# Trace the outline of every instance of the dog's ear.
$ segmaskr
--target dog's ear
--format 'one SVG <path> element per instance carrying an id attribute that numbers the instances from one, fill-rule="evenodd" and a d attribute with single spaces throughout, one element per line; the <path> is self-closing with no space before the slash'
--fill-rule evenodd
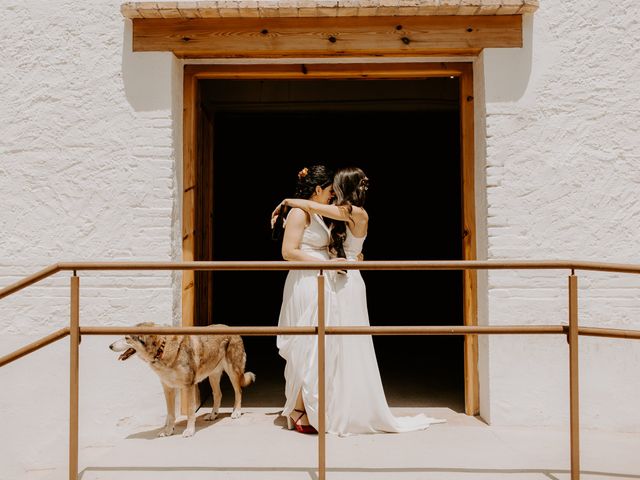
<path id="1" fill-rule="evenodd" d="M 139 343 L 145 346 L 145 341 L 143 337 L 138 335 L 131 335 L 130 338 L 134 341 Z"/>
<path id="2" fill-rule="evenodd" d="M 144 346 L 146 343 L 144 339 L 144 335 L 131 335 L 131 338 L 139 342 Z M 153 327 L 156 325 L 152 322 L 144 322 L 136 324 L 136 327 Z"/>
<path id="3" fill-rule="evenodd" d="M 151 327 L 155 326 L 155 323 L 151 322 L 141 322 L 143 323 L 139 323 L 135 326 L 142 327 Z"/>

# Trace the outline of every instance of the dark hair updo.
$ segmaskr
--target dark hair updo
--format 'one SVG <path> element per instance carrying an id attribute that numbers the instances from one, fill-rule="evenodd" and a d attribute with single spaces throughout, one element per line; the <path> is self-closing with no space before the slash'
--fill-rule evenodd
<path id="1" fill-rule="evenodd" d="M 315 193 L 316 186 L 320 186 L 323 190 L 333 183 L 333 172 L 323 165 L 312 165 L 314 166 L 304 168 L 298 172 L 296 188 L 294 195 L 295 198 L 308 199 Z M 273 240 L 281 240 L 284 230 L 284 219 L 286 218 L 289 208 L 283 206 L 276 220 L 272 232 L 272 236 Z"/>
<path id="2" fill-rule="evenodd" d="M 345 208 L 350 214 L 354 206 L 363 207 L 366 199 L 369 181 L 364 171 L 356 167 L 348 167 L 339 170 L 336 172 L 333 183 L 335 198 L 334 204 Z M 330 249 L 339 257 L 346 258 L 343 245 L 346 238 L 346 222 L 335 221 L 331 233 Z"/>
<path id="3" fill-rule="evenodd" d="M 333 183 L 333 172 L 323 165 L 314 165 L 309 168 L 305 167 L 298 174 L 298 179 L 294 196 L 295 198 L 308 199 L 314 194 L 317 186 L 320 186 L 323 190 Z"/>

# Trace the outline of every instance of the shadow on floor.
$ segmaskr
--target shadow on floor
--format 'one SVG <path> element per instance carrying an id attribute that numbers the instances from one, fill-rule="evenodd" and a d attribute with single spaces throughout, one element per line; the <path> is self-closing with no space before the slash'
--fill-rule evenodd
<path id="1" fill-rule="evenodd" d="M 203 414 L 196 417 L 196 432 L 213 426 L 225 418 L 230 417 L 231 413 L 219 413 L 214 421 L 205 420 L 205 418 L 209 413 L 208 411 Z M 164 428 L 163 426 L 153 429 L 134 433 L 126 437 L 128 439 L 138 439 L 153 440 L 157 438 L 159 434 Z M 186 428 L 187 420 L 185 419 L 178 421 L 176 421 L 173 435 L 181 435 Z"/>
<path id="2" fill-rule="evenodd" d="M 258 473 L 272 472 L 289 473 L 307 473 L 310 480 L 318 480 L 315 468 L 293 467 L 163 467 L 142 466 L 132 467 L 122 466 L 120 467 L 87 467 L 79 474 L 79 480 L 82 480 L 85 473 L 96 472 L 194 472 L 235 472 Z M 327 468 L 327 473 L 355 473 L 384 474 L 439 473 L 497 474 L 501 475 L 510 474 L 539 474 L 551 480 L 560 480 L 553 474 L 569 474 L 570 470 L 521 469 L 443 468 Z M 640 475 L 595 471 L 588 471 L 582 470 L 580 474 L 602 476 L 619 479 L 640 479 Z"/>

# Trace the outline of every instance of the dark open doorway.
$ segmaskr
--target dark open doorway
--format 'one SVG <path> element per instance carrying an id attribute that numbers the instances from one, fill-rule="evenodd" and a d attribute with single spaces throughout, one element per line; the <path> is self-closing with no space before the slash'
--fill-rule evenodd
<path id="1" fill-rule="evenodd" d="M 201 157 L 205 171 L 210 172 L 209 193 L 200 197 L 211 203 L 211 235 L 205 240 L 214 260 L 280 260 L 280 245 L 270 241 L 269 213 L 281 199 L 292 194 L 298 170 L 318 162 L 334 168 L 355 165 L 364 169 L 371 180 L 367 207 L 371 220 L 364 253 L 369 260 L 462 259 L 462 208 L 460 138 L 459 82 L 457 78 L 432 78 L 420 80 L 309 80 L 289 81 L 201 80 L 201 107 L 213 125 L 212 140 Z M 375 337 L 376 353 L 390 406 L 447 406 L 457 411 L 464 411 L 463 337 Z M 462 272 L 365 272 L 371 325 L 400 325 L 463 324 Z M 234 325 L 276 325 L 286 272 L 221 272 L 196 276 L 196 323 L 223 323 Z M 273 337 L 245 337 L 249 369 L 257 374 L 258 383 L 245 391 L 244 405 L 278 406 L 284 403 L 283 363 L 278 354 Z M 222 405 L 228 405 L 233 395 L 226 389 Z"/>

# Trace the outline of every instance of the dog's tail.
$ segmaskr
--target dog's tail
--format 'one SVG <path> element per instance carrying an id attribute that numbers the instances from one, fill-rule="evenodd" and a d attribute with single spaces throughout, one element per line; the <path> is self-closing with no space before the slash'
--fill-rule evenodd
<path id="1" fill-rule="evenodd" d="M 250 385 L 255 382 L 256 378 L 255 374 L 251 372 L 245 372 L 242 378 L 241 387 L 246 387 Z"/>

